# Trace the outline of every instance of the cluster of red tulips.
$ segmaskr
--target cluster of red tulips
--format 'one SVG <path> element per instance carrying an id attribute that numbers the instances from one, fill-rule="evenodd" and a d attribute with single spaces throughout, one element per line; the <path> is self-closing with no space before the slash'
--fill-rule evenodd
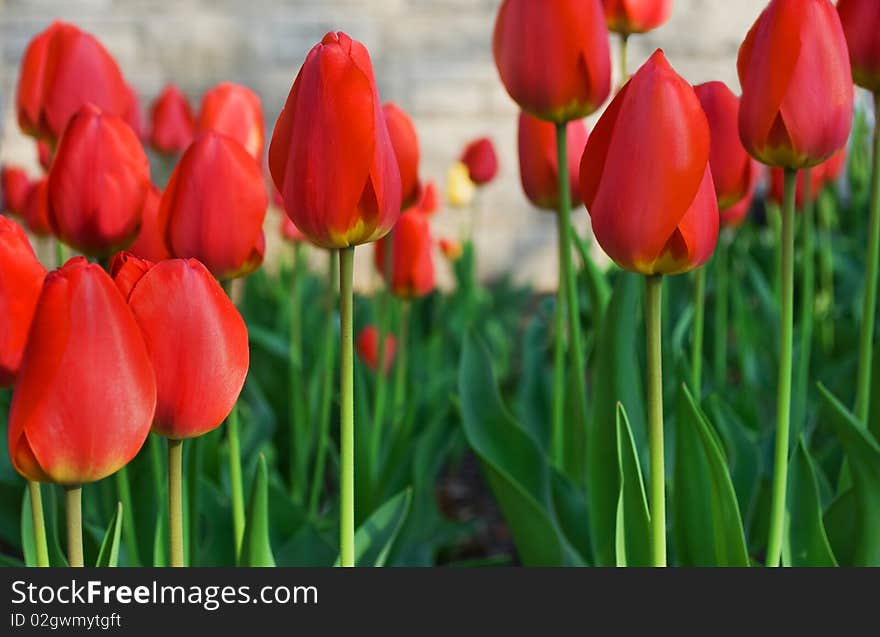
<path id="1" fill-rule="evenodd" d="M 136 98 L 113 58 L 94 37 L 70 24 L 55 22 L 31 41 L 22 61 L 17 98 L 19 127 L 36 140 L 46 176 L 35 182 L 14 167 L 3 169 L 4 206 L 35 236 L 50 235 L 78 254 L 47 273 L 17 222 L 0 216 L 0 384 L 14 387 L 8 430 L 9 455 L 16 470 L 28 480 L 35 533 L 43 527 L 39 482 L 57 483 L 67 489 L 68 563 L 82 566 L 81 486 L 117 474 L 124 515 L 130 505 L 125 468 L 153 433 L 167 439 L 171 564 L 183 566 L 182 443 L 228 423 L 231 492 L 236 549 L 246 533 L 236 404 L 249 368 L 248 330 L 231 297 L 231 282 L 260 268 L 265 254 L 264 224 L 271 195 L 286 213 L 279 232 L 295 245 L 296 270 L 302 267 L 304 242 L 328 250 L 331 277 L 338 258 L 339 356 L 339 564 L 355 565 L 355 349 L 376 375 L 370 448 L 379 449 L 386 408 L 386 378 L 395 370 L 391 410 L 406 391 L 408 304 L 436 288 L 430 218 L 439 205 L 434 185 L 420 180 L 418 140 L 413 122 L 400 107 L 380 100 L 368 50 L 345 33 L 329 33 L 308 53 L 278 117 L 268 148 L 268 176 L 262 164 L 265 139 L 260 99 L 246 87 L 224 82 L 206 93 L 197 115 L 180 89 L 170 85 L 157 98 L 143 127 Z M 776 431 L 766 565 L 777 566 L 783 553 L 793 382 L 807 384 L 809 359 L 793 372 L 795 209 L 804 210 L 804 251 L 812 256 L 813 201 L 842 170 L 853 117 L 855 83 L 873 92 L 880 113 L 880 2 L 863 0 L 771 0 L 746 36 L 737 58 L 742 97 L 718 81 L 691 87 L 658 50 L 629 78 L 626 67 L 628 38 L 661 26 L 670 16 L 673 0 L 502 0 L 491 47 L 501 81 L 519 108 L 519 165 L 524 193 L 536 207 L 557 213 L 559 277 L 553 334 L 553 387 L 549 410 L 551 463 L 563 471 L 572 456 L 568 417 L 587 420 L 586 362 L 574 250 L 595 273 L 589 250 L 571 224 L 573 206 L 585 205 L 598 246 L 621 268 L 645 276 L 645 303 L 651 564 L 666 566 L 666 485 L 661 336 L 664 276 L 693 272 L 693 352 L 688 391 L 701 400 L 706 264 L 713 256 L 723 266 L 736 229 L 746 218 L 765 173 L 782 211 L 779 239 L 779 346 Z M 880 239 L 880 141 L 875 146 L 874 184 L 854 415 L 865 426 L 870 395 Z M 492 142 L 484 138 L 469 144 L 448 174 L 447 201 L 454 207 L 471 208 L 477 192 L 499 172 Z M 374 264 L 388 291 L 377 322 L 354 334 L 354 248 L 375 241 Z M 176 162 L 163 192 L 152 185 L 144 143 Z M 473 251 L 468 230 L 461 239 L 441 239 L 438 247 L 454 263 Z M 621 84 L 613 95 L 609 30 L 620 35 Z M 291 368 L 291 409 L 296 412 L 303 370 L 299 362 Z M 812 314 L 812 266 L 805 275 L 804 314 Z M 589 136 L 582 119 L 598 111 L 612 97 Z M 400 306 L 400 326 L 391 334 L 392 296 Z M 48 564 L 44 537 L 36 542 L 40 564 Z M 725 351 L 714 351 L 721 369 L 727 364 Z M 293 323 L 292 344 L 303 338 Z"/>

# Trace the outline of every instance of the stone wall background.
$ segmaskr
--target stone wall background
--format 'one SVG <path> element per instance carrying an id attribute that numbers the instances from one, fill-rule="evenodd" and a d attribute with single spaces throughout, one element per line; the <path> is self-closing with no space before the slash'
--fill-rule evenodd
<path id="1" fill-rule="evenodd" d="M 520 191 L 516 150 L 516 109 L 498 80 L 491 54 L 491 36 L 498 0 L 0 0 L 0 160 L 24 164 L 38 171 L 32 143 L 20 134 L 15 123 L 14 96 L 20 59 L 28 40 L 58 16 L 94 33 L 115 56 L 126 76 L 141 96 L 144 110 L 168 80 L 181 85 L 196 107 L 203 92 L 222 79 L 244 83 L 257 92 L 263 101 L 268 135 L 306 52 L 329 30 L 344 30 L 367 45 L 372 55 L 382 99 L 396 101 L 413 116 L 421 138 L 423 176 L 444 185 L 446 169 L 470 138 L 489 134 L 500 153 L 500 177 L 483 192 L 476 228 L 481 274 L 487 278 L 511 270 L 517 278 L 547 289 L 556 283 L 554 215 L 534 211 Z M 662 47 L 675 68 L 692 84 L 720 78 L 738 92 L 735 64 L 738 46 L 766 0 L 675 0 L 672 20 L 655 32 L 631 39 L 629 69 L 634 70 L 658 47 Z M 455 236 L 462 222 L 459 211 L 442 210 L 434 224 L 436 236 Z M 575 214 L 582 230 L 589 225 L 583 208 Z M 364 266 L 360 285 L 368 285 L 370 269 Z M 446 266 L 437 260 L 441 278 L 448 280 Z M 280 249 L 271 244 L 269 259 Z M 361 250 L 361 260 L 369 257 L 367 250 Z"/>

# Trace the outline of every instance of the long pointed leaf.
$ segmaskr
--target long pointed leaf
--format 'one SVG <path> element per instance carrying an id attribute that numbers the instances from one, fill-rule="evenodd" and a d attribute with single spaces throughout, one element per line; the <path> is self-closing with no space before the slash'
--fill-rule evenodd
<path id="1" fill-rule="evenodd" d="M 620 488 L 616 519 L 616 532 L 615 536 L 616 562 L 618 566 L 649 566 L 651 562 L 650 531 L 650 517 L 641 469 L 635 443 L 625 410 L 622 404 L 618 404 L 616 425 L 617 433 Z"/>
<path id="2" fill-rule="evenodd" d="M 116 567 L 118 563 L 119 547 L 121 534 L 123 523 L 123 505 L 118 501 L 116 510 L 104 536 L 98 555 L 96 562 L 96 567 Z"/>
<path id="3" fill-rule="evenodd" d="M 790 463 L 787 501 L 786 540 L 783 553 L 783 563 L 788 566 L 837 566 L 837 562 L 831 549 L 824 527 L 815 466 L 802 437 L 795 450 Z"/>
<path id="4" fill-rule="evenodd" d="M 269 537 L 268 490 L 268 478 L 265 457 L 261 453 L 258 458 L 255 476 L 246 513 L 246 520 L 239 561 L 239 565 L 254 567 L 270 567 L 275 566 L 275 560 L 271 547 Z"/>

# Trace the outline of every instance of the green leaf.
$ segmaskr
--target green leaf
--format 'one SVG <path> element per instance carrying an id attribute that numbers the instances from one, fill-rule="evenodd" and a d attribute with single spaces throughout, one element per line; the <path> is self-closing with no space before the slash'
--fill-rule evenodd
<path id="1" fill-rule="evenodd" d="M 828 508 L 823 517 L 823 524 L 833 553 L 839 564 L 847 566 L 854 564 L 854 557 L 858 534 L 858 530 L 852 522 L 858 515 L 858 501 L 854 489 L 850 488 L 837 496 Z"/>
<path id="2" fill-rule="evenodd" d="M 750 566 L 737 499 L 723 453 L 716 434 L 685 385 L 681 385 L 678 396 L 675 441 L 675 459 L 673 491 L 673 536 L 679 562 L 685 566 Z"/>
<path id="3" fill-rule="evenodd" d="M 597 342 L 596 358 L 593 371 L 592 412 L 588 421 L 586 461 L 587 471 L 587 492 L 593 553 L 597 566 L 611 566 L 615 565 L 615 538 L 618 501 L 620 493 L 616 426 L 618 401 L 623 404 L 629 417 L 636 440 L 644 440 L 645 422 L 641 374 L 637 358 L 636 337 L 642 334 L 639 321 L 640 303 L 643 286 L 640 276 L 625 271 L 617 274 L 612 297 L 607 307 Z"/>
<path id="4" fill-rule="evenodd" d="M 25 565 L 29 567 L 33 567 L 37 566 L 37 561 L 36 548 L 34 538 L 34 529 L 30 498 L 30 492 L 28 487 L 25 487 L 22 503 L 21 512 L 21 533 L 22 547 Z"/>
<path id="5" fill-rule="evenodd" d="M 829 421 L 842 445 L 851 472 L 856 505 L 853 518 L 848 521 L 855 531 L 855 544 L 852 557 L 852 566 L 880 566 L 880 446 L 871 434 L 863 428 L 853 414 L 845 407 L 820 383 L 819 388 L 822 398 L 831 409 Z"/>
<path id="6" fill-rule="evenodd" d="M 880 440 L 880 341 L 878 341 L 873 357 L 872 385 L 870 393 L 869 416 L 868 420 L 869 424 L 869 429 L 876 440 Z"/>
<path id="7" fill-rule="evenodd" d="M 650 515 L 636 446 L 625 410 L 622 404 L 618 404 L 616 425 L 617 433 L 620 491 L 617 508 L 615 542 L 616 564 L 620 566 L 651 566 L 650 527 Z"/>
<path id="8" fill-rule="evenodd" d="M 832 552 L 824 527 L 815 466 L 802 437 L 796 447 L 790 463 L 788 482 L 786 528 L 786 540 L 783 550 L 783 563 L 787 566 L 837 566 L 837 562 Z"/>
<path id="9" fill-rule="evenodd" d="M 264 455 L 260 453 L 258 460 L 254 479 L 245 517 L 245 526 L 240 555 L 238 562 L 240 566 L 259 567 L 275 567 L 275 560 L 272 551 L 269 538 L 268 501 L 268 479 L 266 463 Z"/>
<path id="10" fill-rule="evenodd" d="M 162 506 L 156 520 L 153 537 L 153 560 L 152 565 L 155 567 L 164 567 L 168 566 L 168 550 L 167 545 L 169 540 L 168 535 L 168 522 L 166 510 Z"/>
<path id="11" fill-rule="evenodd" d="M 123 523 L 123 507 L 121 502 L 117 502 L 116 510 L 104 536 L 98 555 L 96 562 L 96 567 L 116 567 L 118 562 L 120 540 Z"/>
<path id="12" fill-rule="evenodd" d="M 355 532 L 355 564 L 359 567 L 379 567 L 384 566 L 393 544 L 405 520 L 409 510 L 412 498 L 412 489 L 408 488 L 394 496 L 373 512 Z M 340 562 L 338 556 L 334 566 L 339 566 Z"/>

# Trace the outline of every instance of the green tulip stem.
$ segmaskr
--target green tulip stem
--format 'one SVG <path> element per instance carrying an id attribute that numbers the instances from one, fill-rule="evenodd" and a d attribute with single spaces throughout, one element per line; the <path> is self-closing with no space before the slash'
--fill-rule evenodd
<path id="1" fill-rule="evenodd" d="M 860 329 L 859 352 L 855 414 L 860 423 L 867 423 L 870 407 L 870 399 L 873 345 L 873 339 L 876 316 L 878 273 L 878 261 L 880 261 L 880 92 L 874 94 L 875 115 L 875 125 L 873 137 L 873 163 L 872 168 L 870 214 L 863 312 Z"/>
<path id="2" fill-rule="evenodd" d="M 351 567 L 355 566 L 354 527 L 354 426 L 353 329 L 353 274 L 354 246 L 339 250 L 340 264 L 340 316 L 341 324 L 340 347 L 340 564 L 344 567 Z"/>
<path id="3" fill-rule="evenodd" d="M 37 567 L 48 567 L 49 563 L 47 541 L 40 485 L 38 482 L 28 480 L 28 485 L 32 519 L 33 533 L 33 537 L 36 555 Z"/>
<path id="4" fill-rule="evenodd" d="M 650 493 L 651 554 L 653 566 L 666 566 L 666 529 L 665 474 L 663 419 L 662 366 L 662 288 L 663 281 L 661 275 L 648 275 L 646 279 L 646 301 L 645 308 L 647 380 L 647 403 L 649 423 Z"/>
<path id="5" fill-rule="evenodd" d="M 701 266 L 694 272 L 693 299 L 694 322 L 693 327 L 693 339 L 691 357 L 691 371 L 692 375 L 691 384 L 694 397 L 698 403 L 702 397 L 702 371 L 705 310 L 706 268 Z"/>
<path id="6" fill-rule="evenodd" d="M 715 345 L 713 349 L 714 359 L 714 371 L 716 390 L 722 392 L 727 380 L 727 347 L 729 303 L 729 242 L 725 232 L 719 238 L 714 259 L 716 290 L 715 298 L 714 331 Z"/>
<path id="7" fill-rule="evenodd" d="M 370 442 L 371 476 L 375 479 L 378 473 L 379 458 L 384 424 L 387 387 L 386 364 L 386 343 L 388 338 L 389 324 L 391 312 L 391 287 L 393 256 L 393 230 L 384 238 L 383 269 L 383 280 L 385 284 L 382 291 L 378 297 L 378 343 L 377 362 L 375 378 L 375 395 Z"/>
<path id="8" fill-rule="evenodd" d="M 790 428 L 792 379 L 794 244 L 795 198 L 796 194 L 797 170 L 786 169 L 784 179 L 784 199 L 782 213 L 780 264 L 780 320 L 780 356 L 778 372 L 776 440 L 775 444 L 768 545 L 766 559 L 766 566 L 774 567 L 779 566 L 781 553 L 785 520 L 785 508 Z"/>
<path id="9" fill-rule="evenodd" d="M 804 430 L 806 421 L 812 341 L 814 328 L 815 288 L 815 205 L 811 190 L 812 177 L 811 169 L 803 171 L 802 182 L 805 186 L 802 210 L 802 266 L 801 270 L 802 280 L 798 360 L 795 379 L 794 408 L 795 440 L 799 432 Z"/>
<path id="10" fill-rule="evenodd" d="M 172 567 L 184 567 L 183 527 L 182 480 L 182 456 L 183 440 L 168 439 L 168 478 L 169 498 L 170 562 Z"/>
<path id="11" fill-rule="evenodd" d="M 137 540 L 136 529 L 133 512 L 133 503 L 127 467 L 123 466 L 116 474 L 117 491 L 119 500 L 122 504 L 123 522 L 123 536 L 130 566 L 138 566 L 141 564 L 140 560 Z"/>
<path id="12" fill-rule="evenodd" d="M 411 306 L 409 300 L 402 300 L 400 307 L 400 321 L 399 325 L 397 351 L 395 357 L 395 382 L 394 393 L 395 429 L 399 429 L 404 417 L 403 413 L 405 404 L 408 369 L 408 346 L 410 322 Z"/>
<path id="13" fill-rule="evenodd" d="M 308 425 L 305 410 L 306 406 L 302 389 L 303 385 L 302 310 L 300 289 L 305 271 L 305 261 L 302 244 L 298 242 L 294 244 L 294 261 L 291 284 L 290 297 L 289 350 L 288 354 L 289 380 L 288 399 L 289 403 L 288 418 L 290 448 L 289 453 L 289 475 L 291 496 L 300 501 L 304 496 L 307 461 L 307 453 L 305 435 Z"/>
<path id="14" fill-rule="evenodd" d="M 620 85 L 621 89 L 625 85 L 629 78 L 628 69 L 628 44 L 629 34 L 622 34 L 620 37 L 620 53 L 619 57 L 620 71 Z"/>
<path id="15" fill-rule="evenodd" d="M 822 313 L 821 338 L 825 351 L 829 352 L 833 349 L 835 338 L 835 329 L 833 308 L 835 307 L 834 260 L 832 237 L 832 223 L 833 225 L 830 196 L 827 190 L 817 201 L 818 247 L 819 283 L 822 299 Z"/>
<path id="16" fill-rule="evenodd" d="M 227 424 L 229 473 L 230 477 L 235 555 L 237 561 L 243 537 L 245 521 L 245 510 L 239 432 L 238 404 L 235 404 L 227 418 Z M 232 281 L 224 281 L 223 286 L 228 295 L 232 300 Z"/>
<path id="17" fill-rule="evenodd" d="M 564 234 L 562 227 L 563 222 L 560 214 L 557 218 L 558 232 L 558 241 L 559 279 L 554 320 L 554 372 L 552 403 L 552 422 L 551 439 L 552 461 L 557 468 L 562 469 L 564 462 L 564 447 L 565 441 L 564 424 L 565 378 L 565 322 L 566 289 L 563 276 L 563 254 L 566 247 L 563 242 Z"/>
<path id="18" fill-rule="evenodd" d="M 70 567 L 84 567 L 82 529 L 82 490 L 81 485 L 65 485 L 66 517 L 68 562 Z"/>

